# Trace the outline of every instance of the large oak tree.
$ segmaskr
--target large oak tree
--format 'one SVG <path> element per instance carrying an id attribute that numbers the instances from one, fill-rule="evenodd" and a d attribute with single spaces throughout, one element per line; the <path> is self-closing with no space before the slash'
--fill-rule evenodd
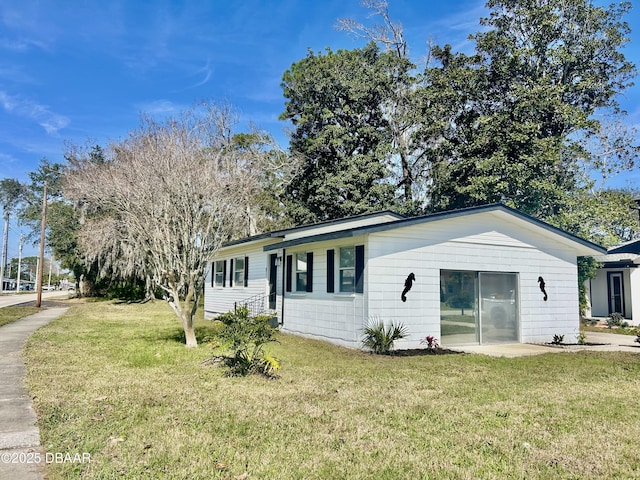
<path id="1" fill-rule="evenodd" d="M 302 168 L 288 188 L 291 215 L 297 223 L 326 220 L 387 208 L 394 204 L 397 185 L 392 178 L 392 137 L 387 114 L 388 102 L 398 82 L 405 82 L 412 64 L 392 53 L 381 53 L 376 45 L 372 43 L 361 49 L 330 51 L 323 54 L 310 52 L 305 58 L 295 63 L 284 73 L 282 85 L 286 103 L 281 119 L 290 120 L 293 126 L 290 142 L 290 149 L 301 158 Z"/>
<path id="2" fill-rule="evenodd" d="M 452 52 L 449 46 L 434 49 L 433 54 L 441 65 L 427 69 L 427 86 L 423 90 L 422 112 L 432 122 L 424 122 L 421 131 L 433 165 L 433 176 L 430 207 L 437 210 L 500 201 L 505 202 L 535 216 L 550 219 L 571 205 L 574 193 L 580 195 L 593 184 L 589 177 L 595 159 L 585 141 L 602 135 L 602 118 L 620 114 L 618 95 L 630 86 L 636 70 L 621 51 L 628 40 L 629 29 L 623 18 L 630 8 L 630 3 L 623 3 L 606 8 L 595 6 L 588 0 L 491 0 L 486 4 L 490 9 L 490 17 L 480 20 L 484 29 L 471 37 L 476 42 L 476 53 L 471 56 Z M 630 147 L 615 150 L 616 165 L 631 167 L 637 148 Z"/>

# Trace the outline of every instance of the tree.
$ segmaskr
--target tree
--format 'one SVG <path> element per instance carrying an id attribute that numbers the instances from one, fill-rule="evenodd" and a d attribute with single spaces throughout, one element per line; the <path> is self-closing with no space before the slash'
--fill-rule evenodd
<path id="1" fill-rule="evenodd" d="M 373 43 L 362 49 L 332 52 L 329 48 L 324 55 L 311 52 L 303 59 L 295 63 L 284 73 L 282 85 L 286 101 L 285 110 L 279 118 L 291 121 L 294 128 L 291 136 L 290 149 L 301 157 L 303 166 L 286 191 L 290 200 L 290 214 L 297 223 L 327 220 L 393 206 L 396 186 L 389 180 L 392 145 L 384 105 L 396 84 L 410 67 L 409 62 L 389 53 L 381 53 Z"/>
<path id="2" fill-rule="evenodd" d="M 371 27 L 367 27 L 354 19 L 346 18 L 337 19 L 336 26 L 338 30 L 345 31 L 354 35 L 359 38 L 363 38 L 378 44 L 384 45 L 386 50 L 395 52 L 399 58 L 408 58 L 408 45 L 404 37 L 402 23 L 393 21 L 390 16 L 388 2 L 385 0 L 362 0 L 361 5 L 373 11 L 368 16 L 380 16 L 382 19 L 382 24 L 378 24 Z"/>
<path id="3" fill-rule="evenodd" d="M 415 135 L 418 126 L 422 121 L 417 102 L 419 97 L 417 93 L 423 85 L 423 77 L 415 72 L 415 65 L 410 59 L 408 45 L 404 37 L 402 24 L 391 19 L 388 2 L 384 0 L 362 0 L 362 5 L 370 10 L 369 17 L 379 17 L 383 22 L 368 27 L 353 19 L 347 18 L 338 19 L 336 26 L 338 30 L 345 31 L 357 37 L 366 39 L 384 47 L 385 51 L 397 57 L 397 65 L 391 89 L 385 97 L 381 99 L 381 106 L 386 122 L 391 144 L 388 160 L 391 166 L 392 179 L 399 189 L 396 193 L 402 210 L 406 213 L 420 213 L 426 202 L 426 193 L 430 175 L 429 166 L 423 146 Z"/>
<path id="4" fill-rule="evenodd" d="M 18 180 L 7 178 L 0 180 L 0 204 L 2 208 L 4 224 L 2 247 L 2 252 L 0 260 L 0 293 L 4 287 L 4 270 L 7 264 L 8 241 L 9 225 L 11 215 L 18 205 L 22 197 L 23 191 L 23 187 Z"/>
<path id="5" fill-rule="evenodd" d="M 41 226 L 43 188 L 46 181 L 47 187 L 47 203 L 46 234 L 45 239 L 47 248 L 51 250 L 55 258 L 59 261 L 62 268 L 72 270 L 77 281 L 81 279 L 88 281 L 82 283 L 80 291 L 84 294 L 93 291 L 93 285 L 95 278 L 80 257 L 77 247 L 77 236 L 80 226 L 78 214 L 73 205 L 64 198 L 62 188 L 62 179 L 68 165 L 64 163 L 52 162 L 43 157 L 40 161 L 37 169 L 29 173 L 30 183 L 24 186 L 23 201 L 18 215 L 21 223 L 27 226 L 30 231 L 27 236 L 28 241 L 39 242 Z M 94 151 L 99 151 L 99 147 L 94 147 Z"/>
<path id="6" fill-rule="evenodd" d="M 238 133 L 231 136 L 229 149 L 246 158 L 255 158 L 260 160 L 248 163 L 247 168 L 256 168 L 260 170 L 250 173 L 256 182 L 253 188 L 247 190 L 247 195 L 244 200 L 247 206 L 247 221 L 244 236 L 250 236 L 260 232 L 282 229 L 293 226 L 287 213 L 285 204 L 286 190 L 292 179 L 298 172 L 300 164 L 299 160 L 287 154 L 274 144 L 273 138 L 267 133 L 252 127 L 252 133 Z M 270 167 L 264 171 L 265 160 Z"/>
<path id="7" fill-rule="evenodd" d="M 640 138 L 637 128 L 627 125 L 623 122 L 624 116 L 620 114 L 611 114 L 600 120 L 594 131 L 577 138 L 576 142 L 581 148 L 582 163 L 584 170 L 590 170 L 594 181 L 592 189 L 601 190 L 606 188 L 607 181 L 610 177 L 625 171 L 629 171 L 636 167 L 636 159 L 640 153 Z"/>
<path id="8" fill-rule="evenodd" d="M 565 230 L 604 246 L 611 247 L 623 242 L 632 240 L 639 231 L 636 199 L 638 194 L 627 190 L 613 189 L 589 191 L 584 189 L 574 192 L 568 197 L 565 208 L 549 219 L 549 222 Z"/>
<path id="9" fill-rule="evenodd" d="M 103 163 L 79 162 L 68 171 L 65 180 L 65 193 L 83 212 L 79 242 L 81 250 L 88 261 L 101 259 L 122 278 L 134 274 L 144 278 L 148 276 L 153 285 L 163 290 L 170 305 L 180 320 L 188 348 L 197 346 L 193 321 L 203 289 L 207 264 L 224 242 L 247 230 L 250 199 L 264 172 L 277 168 L 272 156 L 237 148 L 232 143 L 235 116 L 230 107 L 202 104 L 189 110 L 179 117 L 162 123 L 146 117 L 142 119 L 141 127 L 122 142 L 111 146 L 107 161 Z"/>
<path id="10" fill-rule="evenodd" d="M 566 206 L 571 192 L 588 187 L 581 172 L 581 162 L 589 157 L 582 140 L 600 131 L 601 122 L 595 114 L 599 112 L 620 112 L 616 96 L 630 85 L 636 69 L 620 51 L 628 40 L 629 28 L 622 18 L 631 6 L 628 2 L 606 8 L 593 6 L 588 0 L 490 0 L 487 5 L 491 10 L 490 16 L 481 20 L 485 30 L 472 36 L 476 43 L 476 55 L 452 54 L 450 47 L 434 48 L 433 55 L 442 65 L 426 70 L 428 85 L 423 91 L 422 110 L 435 121 L 423 128 L 421 134 L 434 166 L 430 208 L 435 210 L 501 201 L 541 218 L 551 218 Z"/>

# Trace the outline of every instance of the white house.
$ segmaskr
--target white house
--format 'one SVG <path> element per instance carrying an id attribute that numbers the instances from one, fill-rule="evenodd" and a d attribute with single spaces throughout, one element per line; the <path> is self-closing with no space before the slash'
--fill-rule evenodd
<path id="1" fill-rule="evenodd" d="M 613 313 L 620 313 L 630 324 L 635 326 L 640 325 L 640 267 L 640 240 L 635 240 L 613 248 L 609 249 L 605 255 L 598 255 L 593 257 L 602 265 L 597 270 L 595 278 L 588 281 L 587 288 L 591 310 L 589 316 L 597 318 L 606 317 Z"/>
<path id="2" fill-rule="evenodd" d="M 409 218 L 387 211 L 268 233 L 225 244 L 212 263 L 205 290 L 205 318 L 233 309 L 235 304 L 247 304 L 254 310 L 266 310 L 276 315 L 283 331 L 325 340 L 339 345 L 360 347 L 363 325 L 371 318 L 404 323 L 410 336 L 396 343 L 396 348 L 416 348 L 428 334 L 437 337 L 442 345 L 455 345 L 512 342 L 550 342 L 555 334 L 574 340 L 579 330 L 577 256 L 605 254 L 603 248 L 503 205 L 496 204 Z"/>

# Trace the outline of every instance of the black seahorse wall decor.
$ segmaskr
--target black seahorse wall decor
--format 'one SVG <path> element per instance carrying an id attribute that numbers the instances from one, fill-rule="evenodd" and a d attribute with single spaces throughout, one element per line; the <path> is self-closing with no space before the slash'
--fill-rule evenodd
<path id="1" fill-rule="evenodd" d="M 546 291 L 545 288 L 545 282 L 542 276 L 540 276 L 538 277 L 538 281 L 540 288 L 541 291 L 544 295 L 543 300 L 546 301 L 548 300 L 548 296 Z"/>
<path id="2" fill-rule="evenodd" d="M 406 294 L 411 290 L 413 283 L 416 279 L 414 273 L 410 273 L 405 281 L 404 286 L 404 290 L 402 291 L 401 298 L 402 302 L 406 302 L 407 298 L 406 299 Z"/>

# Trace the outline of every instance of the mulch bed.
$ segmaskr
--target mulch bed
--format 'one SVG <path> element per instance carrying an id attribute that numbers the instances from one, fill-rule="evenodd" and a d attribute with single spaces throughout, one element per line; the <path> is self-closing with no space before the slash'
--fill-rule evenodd
<path id="1" fill-rule="evenodd" d="M 403 356 L 407 357 L 414 356 L 446 355 L 453 354 L 464 354 L 464 352 L 451 350 L 444 348 L 433 349 L 419 348 L 413 349 L 395 350 L 391 352 L 391 356 Z"/>

